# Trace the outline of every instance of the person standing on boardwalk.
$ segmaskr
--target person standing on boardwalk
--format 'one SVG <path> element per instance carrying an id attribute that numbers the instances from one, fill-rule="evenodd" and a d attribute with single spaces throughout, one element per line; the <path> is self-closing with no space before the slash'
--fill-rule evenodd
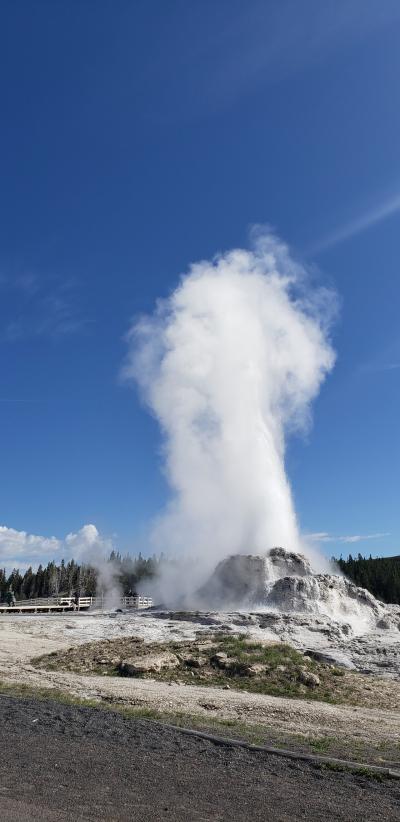
<path id="1" fill-rule="evenodd" d="M 11 587 L 7 592 L 6 595 L 6 600 L 9 607 L 13 607 L 16 603 L 16 599 L 13 591 Z"/>

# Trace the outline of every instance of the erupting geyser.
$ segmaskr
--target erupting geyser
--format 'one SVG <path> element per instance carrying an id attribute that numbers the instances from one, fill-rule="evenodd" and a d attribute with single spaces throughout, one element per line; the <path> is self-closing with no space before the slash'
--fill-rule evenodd
<path id="1" fill-rule="evenodd" d="M 284 462 L 286 434 L 306 428 L 310 418 L 310 405 L 335 360 L 327 337 L 335 299 L 331 291 L 311 288 L 306 271 L 290 257 L 287 247 L 269 233 L 258 232 L 252 251 L 236 249 L 210 260 L 194 264 L 168 299 L 159 302 L 154 314 L 135 323 L 129 335 L 130 351 L 124 371 L 125 378 L 137 381 L 147 404 L 159 422 L 165 439 L 164 452 L 166 472 L 174 497 L 154 526 L 152 538 L 157 548 L 202 559 L 202 574 L 231 553 L 264 552 L 268 546 L 282 544 L 291 551 L 303 550 Z M 200 584 L 200 575 L 195 579 L 191 567 L 192 591 Z M 189 580 L 179 577 L 183 594 Z"/>

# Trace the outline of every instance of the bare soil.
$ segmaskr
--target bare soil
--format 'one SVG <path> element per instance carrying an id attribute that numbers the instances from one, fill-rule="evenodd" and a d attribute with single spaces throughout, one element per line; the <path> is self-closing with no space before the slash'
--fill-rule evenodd
<path id="1" fill-rule="evenodd" d="M 31 699 L 13 699 L 2 696 L 0 700 L 2 719 L 0 726 L 0 745 L 4 753 L 0 760 L 1 817 L 8 822 L 30 822 L 34 818 L 49 822 L 129 822 L 151 822 L 162 819 L 166 822 L 243 821 L 295 822 L 306 819 L 310 822 L 376 822 L 394 822 L 400 815 L 400 784 L 398 780 L 376 780 L 367 774 L 327 769 L 261 752 L 215 744 L 208 740 L 190 737 L 156 723 L 127 720 L 114 712 L 60 705 L 52 701 L 41 702 Z"/>

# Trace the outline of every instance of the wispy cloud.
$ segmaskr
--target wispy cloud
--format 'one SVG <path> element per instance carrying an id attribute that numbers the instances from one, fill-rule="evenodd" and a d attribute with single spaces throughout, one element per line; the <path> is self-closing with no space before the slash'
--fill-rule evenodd
<path id="1" fill-rule="evenodd" d="M 166 36 L 163 44 L 158 50 L 156 63 L 163 72 L 163 100 L 156 108 L 158 113 L 163 109 L 167 119 L 180 112 L 182 116 L 194 116 L 206 112 L 218 112 L 234 104 L 238 99 L 277 82 L 311 64 L 325 61 L 337 50 L 344 51 L 400 19 L 400 7 L 397 0 L 348 0 L 341 2 L 334 0 L 309 0 L 301 4 L 296 0 L 281 0 L 277 3 L 268 3 L 263 0 L 252 0 L 252 3 L 213 3 L 207 10 L 193 16 L 190 3 L 180 4 L 170 16 L 171 37 Z M 170 44 L 179 31 L 179 47 L 174 56 L 173 72 L 169 52 Z"/>
<path id="2" fill-rule="evenodd" d="M 306 539 L 313 542 L 326 543 L 348 543 L 348 544 L 361 542 L 367 540 L 372 540 L 384 538 L 390 536 L 390 532 L 386 532 L 360 535 L 361 534 L 349 535 L 333 535 L 326 532 L 318 532 L 314 533 L 305 534 Z"/>
<path id="3" fill-rule="evenodd" d="M 370 359 L 364 362 L 359 366 L 358 373 L 361 375 L 367 375 L 388 372 L 394 372 L 400 369 L 400 339 L 396 339 L 388 345 L 380 350 L 374 353 Z"/>
<path id="4" fill-rule="evenodd" d="M 386 372 L 396 371 L 396 370 L 400 369 L 400 362 L 379 362 L 376 360 L 363 364 L 360 368 L 360 373 Z"/>
<path id="5" fill-rule="evenodd" d="M 315 254 L 335 246 L 367 230 L 377 224 L 394 215 L 400 211 L 400 194 L 396 194 L 381 201 L 373 208 L 362 213 L 344 224 L 324 237 L 309 249 L 309 254 Z"/>
<path id="6" fill-rule="evenodd" d="M 40 276 L 33 272 L 14 273 L 10 274 L 2 272 L 0 278 L 0 288 L 2 296 L 0 319 L 0 338 L 11 343 L 34 337 L 49 337 L 56 338 L 73 334 L 83 329 L 87 323 L 87 319 L 83 314 L 77 296 L 77 284 L 73 279 L 56 276 Z"/>
<path id="7" fill-rule="evenodd" d="M 272 81 L 316 60 L 324 59 L 334 50 L 363 39 L 372 32 L 399 18 L 400 10 L 398 4 L 392 0 L 387 0 L 385 4 L 373 1 L 366 4 L 363 0 L 348 0 L 344 3 L 315 0 L 310 0 L 300 8 L 296 0 L 282 0 L 277 4 L 267 4 L 261 0 L 242 9 L 236 17 L 232 15 L 215 43 L 218 47 L 219 59 L 216 63 L 214 81 L 207 95 L 219 95 L 221 100 L 236 96 L 245 91 L 251 86 Z"/>

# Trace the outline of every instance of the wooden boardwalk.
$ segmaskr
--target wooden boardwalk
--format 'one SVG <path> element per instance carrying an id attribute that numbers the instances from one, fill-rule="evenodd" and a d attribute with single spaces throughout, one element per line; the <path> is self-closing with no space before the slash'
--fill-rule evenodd
<path id="1" fill-rule="evenodd" d="M 91 606 L 91 603 L 81 605 L 69 604 L 54 604 L 54 603 L 45 605 L 27 604 L 17 604 L 13 606 L 4 605 L 0 605 L 0 615 L 34 613 L 66 612 L 72 612 L 84 610 L 88 610 Z"/>
<path id="2" fill-rule="evenodd" d="M 47 599 L 26 600 L 18 601 L 12 606 L 5 604 L 0 605 L 0 615 L 39 613 L 87 611 L 90 607 L 103 608 L 104 602 L 101 597 L 80 597 L 76 602 L 74 597 L 64 597 L 60 596 Z M 130 597 L 121 597 L 120 605 L 125 608 L 140 609 L 151 607 L 153 603 L 150 597 L 132 596 Z"/>

